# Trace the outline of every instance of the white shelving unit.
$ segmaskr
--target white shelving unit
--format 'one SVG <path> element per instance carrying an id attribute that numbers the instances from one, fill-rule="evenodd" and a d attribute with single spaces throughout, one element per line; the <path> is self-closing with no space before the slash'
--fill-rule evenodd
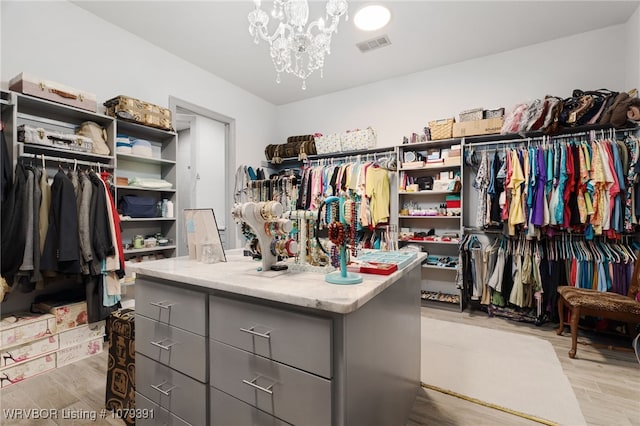
<path id="1" fill-rule="evenodd" d="M 421 210 L 432 209 L 438 209 L 441 204 L 446 204 L 446 196 L 453 192 L 439 190 L 428 190 L 408 191 L 404 186 L 404 176 L 416 178 L 429 176 L 433 177 L 434 182 L 446 174 L 446 178 L 453 178 L 457 173 L 462 177 L 461 157 L 449 157 L 441 164 L 435 164 L 418 167 L 405 166 L 405 161 L 422 158 L 427 158 L 430 152 L 445 150 L 450 150 L 451 146 L 463 144 L 461 139 L 441 140 L 399 145 L 397 149 L 398 160 L 400 165 L 399 169 L 397 198 L 399 234 L 414 233 L 434 234 L 441 237 L 443 233 L 455 233 L 460 239 L 462 235 L 462 205 L 457 215 L 416 215 L 407 214 L 406 206 L 410 202 Z M 445 295 L 448 297 L 441 297 L 439 302 L 434 303 L 458 304 L 461 311 L 461 293 L 456 281 L 458 267 L 446 267 L 423 264 L 421 287 L 423 291 Z M 418 244 L 430 255 L 439 257 L 448 256 L 458 258 L 458 241 L 451 241 L 410 239 L 406 240 L 400 239 L 399 244 L 400 248 L 407 244 Z"/>
<path id="2" fill-rule="evenodd" d="M 123 177 L 130 179 L 135 177 L 144 178 L 163 179 L 171 183 L 173 187 L 164 189 L 146 188 L 129 185 L 116 185 L 118 202 L 124 195 L 136 195 L 154 198 L 158 203 L 165 199 L 172 201 L 174 205 L 174 217 L 132 218 L 125 218 L 121 221 L 123 243 L 128 243 L 132 245 L 133 238 L 138 235 L 145 237 L 160 234 L 169 239 L 170 243 L 166 245 L 139 249 L 125 249 L 124 253 L 127 260 L 140 256 L 160 253 L 165 257 L 175 257 L 179 231 L 177 215 L 178 211 L 176 190 L 177 186 L 177 133 L 117 119 L 117 135 L 124 135 L 132 139 L 142 139 L 150 142 L 152 147 L 152 156 L 148 157 L 132 154 L 116 153 L 117 166 L 116 171 L 116 178 Z"/>

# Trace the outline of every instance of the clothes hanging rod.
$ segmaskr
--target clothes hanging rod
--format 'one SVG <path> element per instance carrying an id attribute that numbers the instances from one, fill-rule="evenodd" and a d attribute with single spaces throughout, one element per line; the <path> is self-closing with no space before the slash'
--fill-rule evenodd
<path id="1" fill-rule="evenodd" d="M 311 161 L 327 159 L 338 159 L 351 157 L 379 155 L 380 154 L 385 155 L 391 153 L 395 153 L 395 147 L 387 147 L 383 148 L 379 148 L 367 150 L 353 151 L 347 151 L 313 155 L 307 161 Z"/>
<path id="2" fill-rule="evenodd" d="M 588 136 L 592 133 L 605 135 L 612 131 L 616 133 L 626 134 L 636 132 L 640 128 L 636 127 L 637 128 L 621 129 L 606 129 L 592 130 L 574 133 L 569 133 L 565 134 L 548 136 L 544 135 L 527 137 L 523 137 L 504 140 L 497 140 L 484 142 L 472 143 L 463 143 L 463 148 L 495 145 L 522 144 L 531 141 L 542 141 L 545 137 L 552 141 L 555 139 L 566 139 L 576 137 Z"/>
<path id="3" fill-rule="evenodd" d="M 107 169 L 114 169 L 114 166 L 107 164 L 98 162 L 94 162 L 82 160 L 60 157 L 49 156 L 40 154 L 22 153 L 19 158 L 32 158 L 36 160 L 40 160 L 44 159 L 45 161 L 62 163 L 73 164 L 86 165 L 92 167 L 97 167 Z"/>

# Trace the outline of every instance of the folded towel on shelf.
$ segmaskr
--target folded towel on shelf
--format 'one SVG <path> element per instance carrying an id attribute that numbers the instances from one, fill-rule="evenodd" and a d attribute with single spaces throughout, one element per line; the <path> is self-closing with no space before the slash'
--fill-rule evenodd
<path id="1" fill-rule="evenodd" d="M 141 139 L 135 139 L 131 142 L 132 146 L 132 154 L 147 157 L 152 157 L 153 155 L 151 142 Z"/>
<path id="2" fill-rule="evenodd" d="M 173 185 L 169 182 L 163 179 L 133 177 L 129 179 L 129 186 L 133 186 L 145 188 L 160 189 L 165 189 L 172 188 Z"/>

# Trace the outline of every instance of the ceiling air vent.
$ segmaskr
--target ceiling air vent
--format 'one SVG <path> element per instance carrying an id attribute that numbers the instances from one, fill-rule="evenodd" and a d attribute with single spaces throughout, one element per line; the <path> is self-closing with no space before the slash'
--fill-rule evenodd
<path id="1" fill-rule="evenodd" d="M 391 44 L 389 37 L 385 33 L 385 35 L 361 42 L 356 44 L 360 51 L 364 53 L 373 50 L 385 47 Z"/>

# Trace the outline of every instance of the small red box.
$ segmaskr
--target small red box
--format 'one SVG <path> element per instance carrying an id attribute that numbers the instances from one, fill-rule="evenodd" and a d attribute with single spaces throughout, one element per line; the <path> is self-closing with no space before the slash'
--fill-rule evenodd
<path id="1" fill-rule="evenodd" d="M 446 206 L 448 209 L 451 208 L 461 208 L 461 201 L 459 200 L 450 200 L 446 201 Z"/>
<path id="2" fill-rule="evenodd" d="M 361 273 L 383 275 L 389 275 L 398 270 L 397 264 L 389 263 L 385 263 L 369 262 L 361 264 L 354 263 L 350 264 L 347 269 L 352 272 Z"/>

